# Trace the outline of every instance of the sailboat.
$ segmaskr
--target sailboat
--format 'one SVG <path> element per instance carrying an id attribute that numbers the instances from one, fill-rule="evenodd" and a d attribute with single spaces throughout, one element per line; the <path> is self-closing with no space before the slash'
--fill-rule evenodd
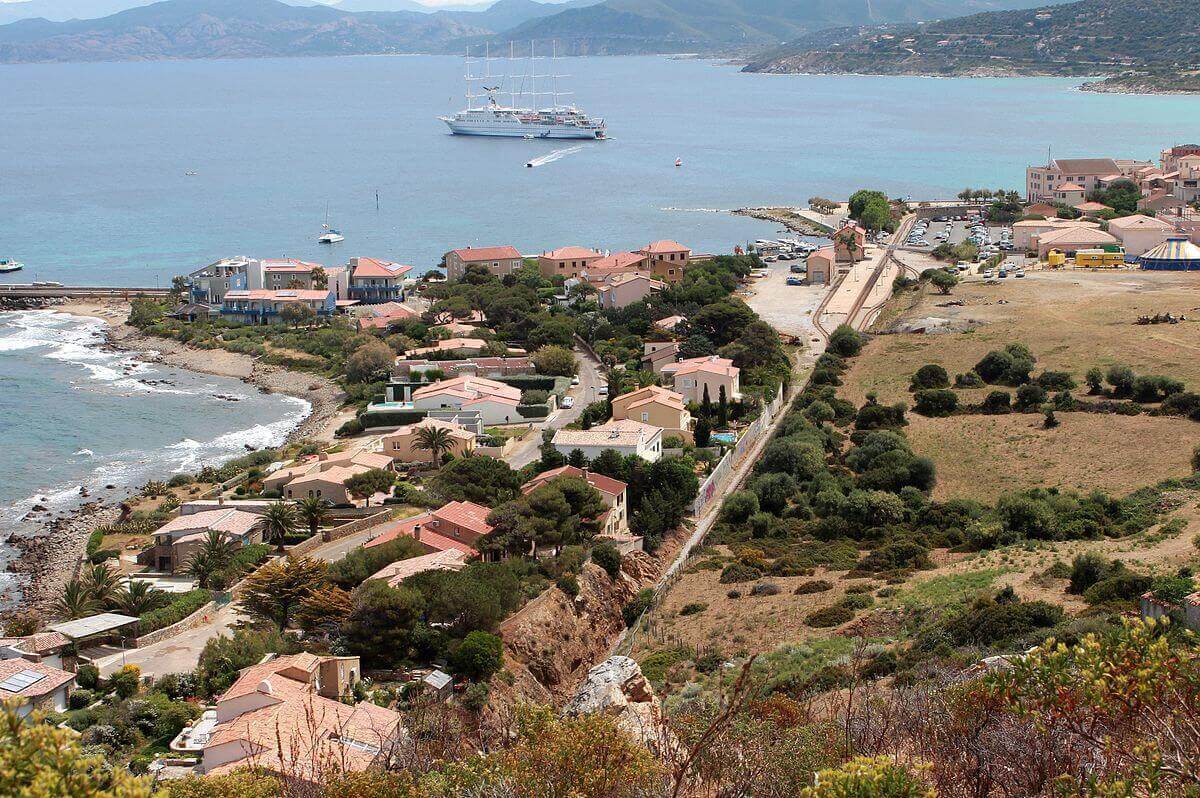
<path id="1" fill-rule="evenodd" d="M 325 221 L 322 227 L 322 232 L 317 238 L 318 243 L 327 244 L 332 244 L 344 241 L 344 237 L 339 230 L 333 228 L 329 225 L 328 208 L 327 204 Z"/>

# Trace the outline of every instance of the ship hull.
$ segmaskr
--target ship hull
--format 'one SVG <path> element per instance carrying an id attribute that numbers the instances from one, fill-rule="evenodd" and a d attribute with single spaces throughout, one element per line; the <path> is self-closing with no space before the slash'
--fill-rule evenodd
<path id="1" fill-rule="evenodd" d="M 466 124 L 451 120 L 443 120 L 454 135 L 501 137 L 555 139 L 605 139 L 605 131 L 601 129 L 591 129 L 568 126 L 542 125 L 484 125 Z"/>

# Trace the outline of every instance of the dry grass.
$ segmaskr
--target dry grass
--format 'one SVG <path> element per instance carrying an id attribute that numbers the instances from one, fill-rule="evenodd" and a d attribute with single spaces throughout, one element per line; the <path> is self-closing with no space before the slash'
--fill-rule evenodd
<path id="1" fill-rule="evenodd" d="M 1037 371 L 1045 369 L 1070 371 L 1080 381 L 1089 367 L 1125 363 L 1140 373 L 1167 374 L 1200 389 L 1200 320 L 1173 325 L 1139 326 L 1133 323 L 1139 315 L 1168 311 L 1200 319 L 1200 277 L 1188 274 L 1136 272 L 1098 273 L 1031 272 L 1027 278 L 990 286 L 976 279 L 960 284 L 949 297 L 930 293 L 903 316 L 908 322 L 932 317 L 979 324 L 968 332 L 933 335 L 903 334 L 876 337 L 854 363 L 840 395 L 859 404 L 867 392 L 878 392 L 881 401 L 911 401 L 907 389 L 912 374 L 925 363 L 940 363 L 952 375 L 967 371 L 989 351 L 1017 341 L 1026 344 L 1038 359 Z M 938 307 L 952 301 L 964 301 L 964 306 Z"/>

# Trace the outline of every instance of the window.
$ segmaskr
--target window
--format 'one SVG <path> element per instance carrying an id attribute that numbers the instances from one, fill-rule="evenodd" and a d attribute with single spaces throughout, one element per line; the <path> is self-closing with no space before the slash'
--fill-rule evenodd
<path id="1" fill-rule="evenodd" d="M 643 412 L 642 415 L 642 422 L 647 422 L 649 421 L 648 414 L 649 413 Z"/>

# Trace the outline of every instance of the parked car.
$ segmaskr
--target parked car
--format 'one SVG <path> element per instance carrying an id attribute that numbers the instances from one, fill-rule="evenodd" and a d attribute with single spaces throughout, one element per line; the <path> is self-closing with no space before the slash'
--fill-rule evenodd
<path id="1" fill-rule="evenodd" d="M 573 407 L 574 403 L 574 398 L 570 396 L 564 396 L 560 403 L 561 408 L 565 409 L 569 409 Z"/>
<path id="2" fill-rule="evenodd" d="M 804 285 L 804 278 L 797 276 L 789 276 L 786 280 L 786 284 L 790 286 L 795 286 Z"/>

